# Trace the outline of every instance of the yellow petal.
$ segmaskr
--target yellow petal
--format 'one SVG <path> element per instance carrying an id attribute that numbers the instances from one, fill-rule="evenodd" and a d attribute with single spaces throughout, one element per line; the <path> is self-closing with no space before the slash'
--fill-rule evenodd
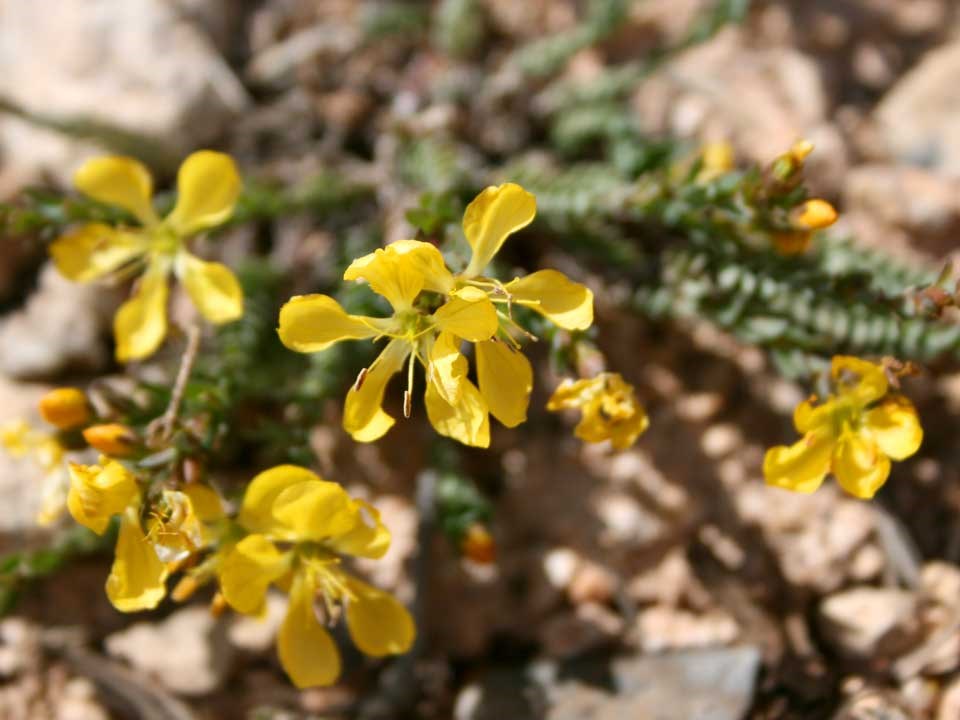
<path id="1" fill-rule="evenodd" d="M 851 356 L 836 356 L 832 358 L 831 371 L 832 378 L 838 383 L 840 395 L 862 405 L 867 405 L 881 398 L 887 393 L 888 385 L 886 374 L 880 365 Z"/>
<path id="2" fill-rule="evenodd" d="M 833 417 L 838 409 L 838 401 L 832 398 L 819 405 L 814 405 L 817 399 L 815 396 L 803 401 L 795 408 L 793 419 L 796 430 L 803 435 L 833 422 Z"/>
<path id="3" fill-rule="evenodd" d="M 335 682 L 340 673 L 340 661 L 337 649 L 330 635 L 319 623 L 314 612 L 313 601 L 314 587 L 298 577 L 291 586 L 290 603 L 277 639 L 278 653 L 283 667 L 293 683 L 299 688 L 330 685 Z"/>
<path id="4" fill-rule="evenodd" d="M 284 530 L 276 536 L 298 541 L 320 541 L 346 534 L 360 522 L 358 508 L 341 486 L 333 482 L 314 480 L 295 484 L 284 489 L 277 495 L 272 507 L 272 513 L 277 525 Z"/>
<path id="5" fill-rule="evenodd" d="M 416 634 L 413 620 L 408 610 L 391 595 L 352 577 L 348 580 L 348 586 L 352 596 L 346 603 L 346 622 L 352 638 L 357 647 L 366 654 L 375 657 L 405 653 L 412 647 Z"/>
<path id="6" fill-rule="evenodd" d="M 80 524 L 100 535 L 105 531 L 111 517 L 124 512 L 126 508 L 137 502 L 139 495 L 139 489 L 133 474 L 118 462 L 110 461 L 103 466 L 95 465 L 86 466 L 73 463 L 69 464 L 70 490 L 68 496 L 68 508 L 73 518 Z"/>
<path id="7" fill-rule="evenodd" d="M 523 353 L 500 341 L 494 339 L 476 344 L 476 358 L 479 389 L 492 415 L 507 427 L 515 427 L 526 420 L 530 394 L 533 383 L 533 374 L 531 366 Z"/>
<path id="8" fill-rule="evenodd" d="M 149 172 L 143 164 L 133 158 L 120 156 L 106 156 L 89 160 L 78 169 L 74 176 L 74 184 L 81 192 L 98 201 L 125 209 L 145 225 L 152 225 L 158 220 L 152 205 L 152 180 Z"/>
<path id="9" fill-rule="evenodd" d="M 142 277 L 133 297 L 123 304 L 116 314 L 114 321 L 114 330 L 117 344 L 116 356 L 119 363 L 142 359 L 154 353 L 163 341 L 167 332 L 167 312 L 168 286 L 165 269 L 159 268 L 150 268 Z"/>
<path id="10" fill-rule="evenodd" d="M 111 571 L 106 583 L 106 593 L 111 603 L 120 612 L 132 612 L 151 609 L 157 606 L 165 594 L 166 567 L 159 558 L 152 543 L 147 540 L 140 526 L 135 510 L 131 509 L 122 519 L 115 551 L 115 557 Z"/>
<path id="11" fill-rule="evenodd" d="M 831 458 L 835 444 L 830 436 L 825 434 L 810 433 L 792 446 L 780 446 L 769 449 L 764 458 L 763 471 L 765 479 L 768 484 L 802 493 L 812 493 L 821 485 L 830 468 Z"/>
<path id="12" fill-rule="evenodd" d="M 280 310 L 278 334 L 283 344 L 293 350 L 306 353 L 319 352 L 342 340 L 373 338 L 389 327 L 386 321 L 380 319 L 347 314 L 337 301 L 327 295 L 313 294 L 292 297 Z"/>
<path id="13" fill-rule="evenodd" d="M 429 420 L 439 434 L 452 438 L 466 445 L 485 448 L 489 446 L 490 439 L 488 410 L 482 396 L 476 386 L 465 377 L 462 381 L 460 401 L 454 405 L 445 401 L 438 391 L 435 383 L 428 383 L 425 395 L 425 402 Z"/>
<path id="14" fill-rule="evenodd" d="M 846 432 L 838 443 L 833 460 L 833 472 L 842 488 L 849 493 L 862 499 L 870 499 L 885 482 L 890 472 L 890 461 L 870 438 L 858 433 Z"/>
<path id="15" fill-rule="evenodd" d="M 603 382 L 602 378 L 581 379 L 574 382 L 568 378 L 563 381 L 555 390 L 548 402 L 547 409 L 554 412 L 565 409 L 582 407 L 590 398 Z"/>
<path id="16" fill-rule="evenodd" d="M 911 402 L 903 396 L 894 395 L 887 398 L 880 404 L 867 412 L 864 417 L 864 423 L 867 431 L 884 454 L 895 460 L 902 460 L 912 455 L 919 449 L 923 436 L 923 431 L 915 409 Z"/>
<path id="17" fill-rule="evenodd" d="M 182 238 L 221 224 L 227 220 L 232 214 L 241 189 L 241 181 L 235 163 L 228 154 L 204 150 L 192 153 L 182 164 L 178 172 L 178 197 L 176 205 L 165 221 Z"/>
<path id="18" fill-rule="evenodd" d="M 234 321 L 243 315 L 243 293 L 240 285 L 232 271 L 222 264 L 214 262 L 206 262 L 184 251 L 178 257 L 178 274 L 194 304 L 205 318 L 211 323 L 220 324 Z"/>
<path id="19" fill-rule="evenodd" d="M 268 469 L 255 476 L 245 491 L 238 519 L 239 523 L 250 532 L 270 534 L 278 529 L 273 513 L 274 505 L 281 492 L 298 484 L 320 481 L 320 477 L 308 469 L 295 465 L 285 464 Z"/>
<path id="20" fill-rule="evenodd" d="M 223 503 L 219 495 L 213 489 L 198 483 L 191 483 L 183 486 L 183 492 L 189 499 L 198 518 L 204 522 L 213 522 L 225 516 Z"/>
<path id="21" fill-rule="evenodd" d="M 370 367 L 364 378 L 359 391 L 354 384 L 349 390 L 344 405 L 343 427 L 356 442 L 372 442 L 383 436 L 396 421 L 382 409 L 383 397 L 389 380 L 399 371 L 410 352 L 410 345 L 402 340 L 394 339 L 389 342 L 380 355 Z"/>
<path id="22" fill-rule="evenodd" d="M 291 554 L 280 552 L 272 542 L 263 535 L 253 534 L 244 538 L 233 547 L 222 562 L 219 571 L 219 580 L 224 599 L 232 607 L 239 612 L 246 614 L 259 614 L 263 608 L 268 588 L 271 582 L 275 582 L 289 571 L 291 566 Z"/>
<path id="23" fill-rule="evenodd" d="M 593 292 L 585 286 L 572 281 L 560 272 L 553 270 L 542 270 L 514 280 L 505 287 L 515 301 L 528 306 L 542 314 L 560 327 L 569 330 L 584 330 L 593 323 Z"/>
<path id="24" fill-rule="evenodd" d="M 387 299 L 396 312 L 410 309 L 415 298 L 425 286 L 426 280 L 424 269 L 430 264 L 422 252 L 418 252 L 411 248 L 409 244 L 417 241 L 400 241 L 404 244 L 397 247 L 398 243 L 394 243 L 354 260 L 344 273 L 343 278 L 348 281 L 365 280 L 374 291 Z M 420 246 L 427 243 L 415 243 Z"/>
<path id="25" fill-rule="evenodd" d="M 339 553 L 360 557 L 379 559 L 388 551 L 391 540 L 391 536 L 388 528 L 382 523 L 379 511 L 367 502 L 360 500 L 354 500 L 359 520 L 350 532 L 326 540 L 325 544 L 331 549 Z"/>
<path id="26" fill-rule="evenodd" d="M 643 407 L 638 405 L 634 414 L 629 418 L 611 423 L 610 437 L 612 445 L 616 450 L 624 450 L 632 446 L 636 440 L 649 427 L 649 419 Z"/>
<path id="27" fill-rule="evenodd" d="M 462 379 L 466 376 L 468 369 L 467 359 L 459 351 L 460 340 L 450 332 L 441 332 L 437 337 L 429 353 L 430 363 L 428 374 L 428 382 L 436 384 L 436 389 L 444 400 L 451 404 L 458 403 L 460 396 Z"/>
<path id="28" fill-rule="evenodd" d="M 483 190 L 467 207 L 463 219 L 463 230 L 473 252 L 471 260 L 464 274 L 467 278 L 482 274 L 487 266 L 509 235 L 523 228 L 534 219 L 536 212 L 536 198 L 520 186 L 511 182 L 497 186 L 490 186 Z"/>
<path id="29" fill-rule="evenodd" d="M 430 243 L 413 240 L 400 240 L 390 244 L 388 248 L 424 278 L 424 289 L 443 294 L 447 294 L 452 290 L 454 283 L 453 275 L 446 266 L 443 256 L 437 247 Z"/>
<path id="30" fill-rule="evenodd" d="M 49 251 L 58 271 L 65 277 L 76 282 L 87 282 L 97 279 L 117 270 L 143 253 L 146 248 L 146 240 L 136 233 L 120 231 L 100 223 L 91 223 L 82 226 L 60 237 L 51 244 Z"/>
<path id="31" fill-rule="evenodd" d="M 475 288 L 464 288 L 433 313 L 433 318 L 438 328 L 475 343 L 486 340 L 493 336 L 499 326 L 495 307 L 486 294 Z"/>

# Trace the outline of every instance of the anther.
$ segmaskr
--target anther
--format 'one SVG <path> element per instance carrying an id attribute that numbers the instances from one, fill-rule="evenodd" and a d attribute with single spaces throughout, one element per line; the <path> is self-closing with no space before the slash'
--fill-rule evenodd
<path id="1" fill-rule="evenodd" d="M 368 372 L 368 368 L 362 368 L 358 374 L 353 387 L 355 391 L 359 392 L 367 376 Z"/>
<path id="2" fill-rule="evenodd" d="M 405 390 L 404 393 L 403 405 L 403 409 L 404 417 L 408 419 L 411 417 L 412 409 L 412 394 L 409 390 Z"/>

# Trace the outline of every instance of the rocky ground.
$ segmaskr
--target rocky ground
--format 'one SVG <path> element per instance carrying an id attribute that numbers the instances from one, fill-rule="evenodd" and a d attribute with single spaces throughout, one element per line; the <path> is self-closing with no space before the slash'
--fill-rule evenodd
<path id="1" fill-rule="evenodd" d="M 478 476 L 491 477 L 499 560 L 493 568 L 464 563 L 441 537 L 425 549 L 428 570 L 412 572 L 422 523 L 412 497 L 419 467 L 402 430 L 376 446 L 355 447 L 339 431 L 316 430 L 317 462 L 375 500 L 396 538 L 387 559 L 368 568 L 372 578 L 410 602 L 420 582 L 424 641 L 415 658 L 381 667 L 348 655 L 346 679 L 337 688 L 296 692 L 281 674 L 271 647 L 284 602 L 276 597 L 264 622 L 209 615 L 202 606 L 168 607 L 144 617 L 120 617 L 101 592 L 108 558 L 86 559 L 31 587 L 14 615 L 0 622 L 0 718 L 395 718 L 418 687 L 411 716 L 462 720 L 616 718 L 960 718 L 960 501 L 954 433 L 960 408 L 960 374 L 921 377 L 909 386 L 927 430 L 921 453 L 898 467 L 878 502 L 848 499 L 829 483 L 810 498 L 764 487 L 760 469 L 764 448 L 790 438 L 789 413 L 807 390 L 778 379 L 763 355 L 702 324 L 666 328 L 622 315 L 598 285 L 599 344 L 610 365 L 634 382 L 651 415 L 651 428 L 631 451 L 584 446 L 540 409 L 520 430 L 494 436 L 495 453 L 470 457 Z M 513 95 L 489 117 L 451 117 L 450 105 L 424 103 L 425 88 L 444 71 L 465 82 L 498 66 L 508 47 L 570 27 L 584 8 L 572 0 L 478 0 L 490 50 L 454 64 L 439 51 L 360 42 L 366 16 L 391 3 L 354 0 L 50 0 L 0 4 L 0 193 L 9 197 L 30 184 L 64 184 L 79 161 L 97 152 L 105 134 L 168 175 L 185 152 L 207 144 L 232 150 L 247 171 L 293 182 L 313 174 L 328 158 L 391 152 L 379 133 L 399 122 L 471 127 L 480 148 L 506 156 L 524 146 L 527 129 L 511 119 Z M 755 2 L 745 22 L 672 58 L 636 87 L 628 101 L 645 132 L 732 143 L 743 162 L 767 163 L 802 135 L 817 144 L 810 166 L 811 188 L 841 210 L 839 231 L 919 264 L 950 258 L 960 222 L 960 10 L 952 0 L 771 0 Z M 44 388 L 112 373 L 109 326 L 122 293 L 74 285 L 58 277 L 29 238 L 9 238 L 0 267 L 0 421 L 30 416 Z M 625 29 L 573 56 L 562 73 L 580 79 L 681 36 L 708 0 L 636 0 Z M 0 549 L 46 542 L 33 524 L 39 482 L 33 465 L 0 456 Z M 321 263 L 332 239 L 298 215 L 272 224 L 272 260 L 291 267 Z M 416 202 L 383 185 L 388 234 L 405 234 L 401 211 Z M 241 228 L 223 240 L 227 262 L 254 244 Z M 532 406 L 542 408 L 553 378 L 541 375 Z"/>

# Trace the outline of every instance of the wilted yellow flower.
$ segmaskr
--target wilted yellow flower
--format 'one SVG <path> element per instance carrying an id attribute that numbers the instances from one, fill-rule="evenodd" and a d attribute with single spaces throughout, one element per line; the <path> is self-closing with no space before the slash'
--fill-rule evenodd
<path id="1" fill-rule="evenodd" d="M 548 402 L 547 408 L 550 412 L 579 407 L 583 415 L 575 430 L 575 436 L 590 443 L 611 440 L 614 449 L 622 450 L 630 447 L 649 425 L 647 414 L 637 399 L 633 386 L 625 381 L 619 373 L 604 372 L 591 379 L 582 379 L 574 382 L 567 380 L 556 389 Z"/>
<path id="2" fill-rule="evenodd" d="M 42 526 L 49 526 L 57 522 L 67 510 L 67 493 L 69 482 L 65 461 L 66 449 L 55 435 L 49 433 L 37 431 L 24 421 L 18 421 L 0 428 L 0 443 L 13 457 L 21 458 L 30 455 L 42 470 L 41 506 L 36 519 L 37 523 Z"/>
<path id="3" fill-rule="evenodd" d="M 360 376 L 348 394 L 344 412 L 344 427 L 358 442 L 378 440 L 393 425 L 394 419 L 381 408 L 386 385 L 409 359 L 404 413 L 409 415 L 415 358 L 426 368 L 425 402 L 429 419 L 438 432 L 468 445 L 488 447 L 490 413 L 509 428 L 524 422 L 532 384 L 532 370 L 513 334 L 527 334 L 512 318 L 512 306 L 528 306 L 565 329 L 586 329 L 593 321 L 592 291 L 555 271 L 546 269 L 504 284 L 481 275 L 508 236 L 531 222 L 535 214 L 535 198 L 516 184 L 486 188 L 467 208 L 462 225 L 473 254 L 466 271 L 453 275 L 433 244 L 403 239 L 353 262 L 343 275 L 345 280 L 364 280 L 391 303 L 395 314 L 387 319 L 348 315 L 334 299 L 324 295 L 295 296 L 280 310 L 279 335 L 286 346 L 301 352 L 318 352 L 341 340 L 391 338 L 379 357 Z M 467 358 L 461 354 L 462 341 L 475 343 L 478 385 L 467 378 Z M 421 293 L 434 296 L 420 303 Z"/>
<path id="4" fill-rule="evenodd" d="M 273 468 L 256 476 L 246 490 L 238 521 L 250 533 L 233 547 L 218 567 L 223 597 L 232 608 L 244 614 L 259 614 L 263 608 L 270 583 L 286 589 L 291 599 L 277 639 L 280 662 L 296 686 L 301 688 L 334 683 L 340 672 L 340 658 L 333 640 L 318 619 L 318 612 L 329 622 L 337 618 L 342 608 L 352 639 L 363 652 L 375 657 L 406 652 L 414 642 L 415 628 L 409 612 L 390 595 L 363 582 L 342 569 L 341 555 L 380 559 L 389 547 L 390 534 L 380 520 L 379 513 L 368 503 L 351 498 L 338 484 L 326 481 L 304 468 L 287 465 Z"/>
<path id="5" fill-rule="evenodd" d="M 139 439 L 132 429 L 124 425 L 115 423 L 93 425 L 85 429 L 82 434 L 87 443 L 93 448 L 106 455 L 116 458 L 123 458 L 132 455 L 136 450 L 139 443 Z"/>
<path id="6" fill-rule="evenodd" d="M 111 603 L 122 612 L 152 609 L 164 598 L 167 569 L 146 537 L 141 526 L 139 515 L 141 493 L 135 477 L 126 467 L 115 461 L 107 461 L 102 465 L 82 465 L 71 462 L 69 470 L 71 484 L 68 500 L 69 511 L 76 521 L 98 534 L 103 534 L 113 516 L 119 515 L 121 519 L 113 566 L 106 583 L 106 592 Z"/>
<path id="7" fill-rule="evenodd" d="M 41 417 L 47 422 L 62 430 L 72 429 L 81 426 L 90 420 L 91 416 L 89 405 L 86 396 L 81 390 L 74 388 L 57 388 L 47 393 L 40 399 L 38 407 Z"/>
<path id="8" fill-rule="evenodd" d="M 223 264 L 201 260 L 186 250 L 186 239 L 225 222 L 232 213 L 240 191 L 240 179 L 233 160 L 225 154 L 201 150 L 190 155 L 181 166 L 178 175 L 178 200 L 173 210 L 161 220 L 152 205 L 152 180 L 147 168 L 132 158 L 116 156 L 101 157 L 88 161 L 75 173 L 74 182 L 78 189 L 93 199 L 128 210 L 140 223 L 140 228 L 114 228 L 101 223 L 88 223 L 56 240 L 49 250 L 60 272 L 72 281 L 85 282 L 109 276 L 129 276 L 143 269 L 136 292 L 118 311 L 114 321 L 117 360 L 124 362 L 146 358 L 160 346 L 167 333 L 168 276 L 173 273 L 181 280 L 198 310 L 208 321 L 218 324 L 238 319 L 242 314 L 242 290 L 232 272 Z"/>
<path id="9" fill-rule="evenodd" d="M 484 523 L 475 522 L 468 527 L 461 540 L 460 549 L 463 556 L 480 565 L 489 565 L 495 562 L 497 549 L 495 540 Z"/>
<path id="10" fill-rule="evenodd" d="M 898 394 L 888 394 L 889 386 L 884 369 L 879 365 L 850 356 L 835 356 L 832 363 L 831 375 L 836 391 L 817 406 L 815 396 L 799 404 L 794 413 L 794 425 L 803 438 L 793 445 L 768 449 L 764 461 L 764 476 L 768 484 L 804 493 L 811 493 L 819 487 L 828 473 L 832 473 L 847 492 L 860 498 L 870 499 L 888 478 L 892 460 L 903 460 L 916 452 L 921 443 L 923 434 L 916 411 L 908 399 Z"/>
<path id="11" fill-rule="evenodd" d="M 801 254 L 808 249 L 815 231 L 827 228 L 835 223 L 838 216 L 836 211 L 830 203 L 821 199 L 811 199 L 794 209 L 790 217 L 791 230 L 773 233 L 774 246 L 781 255 L 792 255 Z"/>

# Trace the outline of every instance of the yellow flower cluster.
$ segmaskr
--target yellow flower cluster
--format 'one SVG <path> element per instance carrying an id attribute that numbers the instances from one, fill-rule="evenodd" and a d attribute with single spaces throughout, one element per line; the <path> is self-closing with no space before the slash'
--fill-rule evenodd
<path id="1" fill-rule="evenodd" d="M 74 520 L 98 534 L 103 534 L 114 516 L 121 517 L 113 565 L 106 583 L 106 593 L 111 603 L 123 613 L 154 608 L 166 595 L 166 579 L 182 562 L 209 546 L 214 538 L 212 526 L 224 518 L 222 503 L 214 491 L 204 485 L 190 484 L 180 490 L 164 489 L 144 506 L 144 494 L 133 472 L 116 460 L 104 458 L 96 465 L 69 464 L 70 489 L 66 504 Z"/>
<path id="2" fill-rule="evenodd" d="M 343 274 L 346 281 L 364 281 L 391 304 L 394 313 L 388 319 L 350 315 L 328 295 L 296 296 L 281 308 L 278 333 L 285 346 L 300 352 L 319 352 L 342 340 L 390 338 L 377 359 L 359 375 L 345 402 L 343 425 L 355 440 L 368 443 L 382 437 L 396 421 L 382 407 L 386 384 L 408 363 L 404 415 L 409 417 L 412 400 L 415 360 L 426 370 L 425 403 L 429 420 L 437 432 L 470 446 L 487 447 L 490 439 L 489 414 L 510 428 L 525 421 L 534 374 L 515 337 L 529 334 L 512 317 L 513 306 L 531 307 L 565 330 L 585 330 L 593 322 L 593 295 L 589 289 L 554 270 L 542 270 L 504 284 L 483 274 L 509 235 L 531 223 L 536 213 L 535 198 L 518 185 L 509 183 L 484 189 L 467 207 L 462 226 L 473 253 L 466 270 L 453 274 L 436 247 L 423 241 L 401 240 L 354 261 Z M 477 384 L 468 378 L 468 361 L 461 351 L 463 341 L 474 344 Z"/>
<path id="3" fill-rule="evenodd" d="M 601 442 L 609 439 L 615 449 L 622 450 L 630 447 L 649 425 L 647 414 L 636 398 L 634 388 L 617 373 L 603 372 L 593 378 L 574 381 L 567 380 L 556 389 L 548 402 L 547 410 L 554 411 L 576 408 L 581 409 L 582 417 L 575 429 L 575 435 L 586 442 Z"/>
<path id="4" fill-rule="evenodd" d="M 803 438 L 791 446 L 780 446 L 769 449 L 765 456 L 763 470 L 768 484 L 808 494 L 819 487 L 828 473 L 832 473 L 845 491 L 859 498 L 870 499 L 885 482 L 891 469 L 891 460 L 903 460 L 916 452 L 921 444 L 923 433 L 914 407 L 905 396 L 889 392 L 889 383 L 882 366 L 853 357 L 837 355 L 832 362 L 831 377 L 836 390 L 819 405 L 815 396 L 799 404 L 794 413 L 794 425 Z"/>
<path id="5" fill-rule="evenodd" d="M 88 223 L 57 239 L 49 249 L 59 271 L 70 280 L 86 282 L 108 277 L 123 278 L 143 271 L 133 297 L 121 306 L 115 317 L 116 357 L 121 362 L 143 359 L 156 351 L 167 334 L 168 277 L 173 273 L 181 280 L 195 305 L 205 318 L 216 325 L 240 318 L 243 307 L 242 291 L 232 272 L 221 263 L 205 262 L 186 250 L 186 239 L 225 222 L 232 213 L 242 185 L 234 163 L 230 156 L 210 151 L 198 151 L 186 158 L 178 173 L 178 198 L 175 207 L 164 219 L 159 218 L 152 203 L 152 179 L 147 168 L 132 158 L 115 156 L 101 157 L 88 161 L 74 175 L 75 186 L 92 199 L 127 210 L 141 226 L 115 228 L 102 223 Z"/>
<path id="6" fill-rule="evenodd" d="M 337 484 L 322 479 L 305 468 L 287 465 L 270 469 L 253 478 L 246 491 L 237 521 L 249 533 L 232 547 L 222 560 L 218 572 L 224 600 L 238 612 L 254 615 L 262 613 L 268 588 L 272 584 L 284 589 L 291 599 L 277 639 L 279 656 L 284 669 L 298 687 L 332 684 L 340 674 L 340 660 L 333 640 L 318 619 L 318 612 L 327 623 L 336 620 L 342 608 L 348 629 L 356 645 L 366 654 L 376 657 L 407 652 L 415 637 L 414 623 L 406 608 L 390 595 L 359 580 L 343 568 L 341 555 L 379 559 L 387 551 L 391 538 L 376 509 L 364 501 L 353 499 Z"/>
<path id="7" fill-rule="evenodd" d="M 815 232 L 825 229 L 835 223 L 838 216 L 836 211 L 830 203 L 823 199 L 815 198 L 806 201 L 791 211 L 787 220 L 789 227 L 775 231 L 772 236 L 774 247 L 779 254 L 787 256 L 797 255 L 806 252 L 810 245 Z M 774 182 L 774 194 L 791 190 L 800 182 L 806 159 L 815 148 L 809 140 L 799 140 L 788 151 L 776 159 L 771 167 L 770 172 Z"/>

